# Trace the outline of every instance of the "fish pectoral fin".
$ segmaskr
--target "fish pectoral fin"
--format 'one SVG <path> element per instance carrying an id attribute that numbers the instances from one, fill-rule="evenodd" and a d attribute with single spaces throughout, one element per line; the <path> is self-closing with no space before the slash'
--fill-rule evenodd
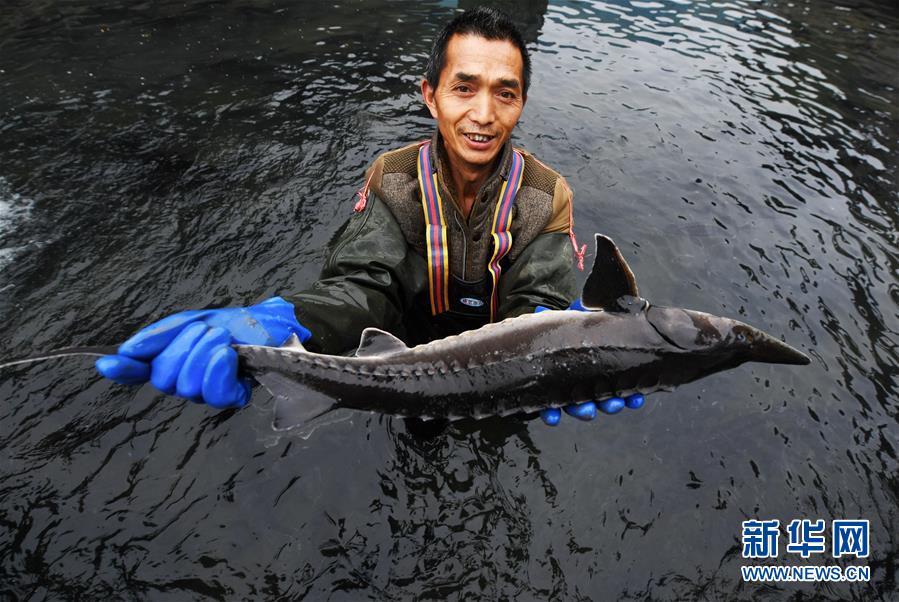
<path id="1" fill-rule="evenodd" d="M 408 349 L 408 347 L 400 339 L 385 331 L 371 327 L 365 329 L 362 333 L 359 346 L 355 354 L 358 357 L 383 355 Z"/>
<path id="2" fill-rule="evenodd" d="M 267 372 L 254 375 L 257 381 L 275 397 L 273 424 L 274 430 L 288 430 L 302 425 L 328 412 L 337 406 L 337 400 L 317 391 L 278 372 Z"/>
<path id="3" fill-rule="evenodd" d="M 613 312 L 622 312 L 622 307 L 618 300 L 623 297 L 639 298 L 639 293 L 634 275 L 615 243 L 609 237 L 596 233 L 596 253 L 592 270 L 585 283 L 582 293 L 582 304 L 589 309 L 600 309 Z"/>

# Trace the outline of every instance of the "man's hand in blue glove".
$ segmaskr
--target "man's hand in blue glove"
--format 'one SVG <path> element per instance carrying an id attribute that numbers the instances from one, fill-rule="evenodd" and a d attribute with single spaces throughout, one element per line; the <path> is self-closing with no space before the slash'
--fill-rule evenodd
<path id="1" fill-rule="evenodd" d="M 607 414 L 615 414 L 619 412 L 625 407 L 632 409 L 637 409 L 643 406 L 645 399 L 641 393 L 635 393 L 625 398 L 615 397 L 597 402 L 591 401 L 565 406 L 564 411 L 571 416 L 587 421 L 595 419 L 598 409 Z M 562 415 L 562 409 L 556 408 L 548 408 L 540 411 L 540 416 L 544 423 L 550 426 L 555 426 L 560 422 Z M 582 305 L 580 298 L 571 304 L 568 310 L 590 311 Z M 535 310 L 535 314 L 549 309 L 548 307 L 539 306 Z"/>
<path id="2" fill-rule="evenodd" d="M 293 305 L 279 297 L 274 297 L 256 305 L 244 308 L 193 310 L 176 313 L 146 327 L 124 342 L 118 349 L 118 354 L 97 359 L 96 366 L 101 375 L 121 384 L 139 384 L 149 380 L 159 391 L 206 403 L 217 408 L 242 407 L 250 400 L 251 380 L 237 375 L 238 357 L 231 344 L 281 346 L 293 333 L 304 343 L 311 337 L 311 333 L 297 321 Z"/>

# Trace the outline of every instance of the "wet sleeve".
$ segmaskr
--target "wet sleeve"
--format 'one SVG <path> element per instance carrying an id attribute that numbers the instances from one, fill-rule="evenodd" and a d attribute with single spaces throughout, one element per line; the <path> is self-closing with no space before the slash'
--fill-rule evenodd
<path id="1" fill-rule="evenodd" d="M 344 353 L 357 347 L 362 330 L 367 327 L 375 327 L 388 331 L 401 338 L 405 338 L 402 318 L 412 305 L 414 297 L 425 288 L 427 275 L 424 260 L 409 247 L 397 221 L 387 206 L 371 192 L 364 210 L 353 215 L 331 243 L 328 257 L 319 279 L 306 290 L 284 297 L 294 304 L 298 321 L 312 332 L 312 337 L 306 345 L 311 351 L 334 354 Z"/>
<path id="2" fill-rule="evenodd" d="M 500 281 L 499 300 L 499 320 L 533 312 L 538 305 L 556 309 L 566 309 L 577 296 L 572 248 L 568 235 L 560 232 L 542 234 L 535 238 L 508 269 L 504 270 Z"/>

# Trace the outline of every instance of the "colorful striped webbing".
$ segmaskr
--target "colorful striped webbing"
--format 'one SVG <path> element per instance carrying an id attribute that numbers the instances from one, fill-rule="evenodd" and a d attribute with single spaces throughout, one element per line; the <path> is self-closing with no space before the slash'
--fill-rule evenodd
<path id="1" fill-rule="evenodd" d="M 418 167 L 418 175 L 424 213 L 426 238 L 430 299 L 432 315 L 436 315 L 447 311 L 449 307 L 449 272 L 447 230 L 443 212 L 443 206 L 437 182 L 437 174 L 431 167 L 429 150 L 431 144 L 426 142 L 419 148 Z"/>
<path id="2" fill-rule="evenodd" d="M 449 273 L 448 248 L 442 198 L 439 193 L 436 172 L 432 169 L 430 159 L 430 143 L 426 142 L 420 147 L 418 161 L 418 175 L 425 221 L 430 298 L 432 314 L 436 315 L 449 310 Z M 491 322 L 495 319 L 498 306 L 498 285 L 501 272 L 500 262 L 512 247 L 512 238 L 510 230 L 514 200 L 522 181 L 524 158 L 518 151 L 513 151 L 512 164 L 508 178 L 503 182 L 496 208 L 492 230 L 494 242 L 494 253 L 487 267 L 492 279 L 490 307 Z"/>
<path id="3" fill-rule="evenodd" d="M 514 200 L 522 181 L 524 166 L 524 157 L 517 151 L 513 151 L 512 164 L 508 178 L 503 182 L 495 212 L 492 230 L 492 235 L 494 242 L 494 253 L 487 267 L 493 282 L 490 304 L 490 319 L 492 323 L 496 318 L 498 307 L 498 292 L 501 269 L 500 262 L 512 247 L 511 223 Z"/>

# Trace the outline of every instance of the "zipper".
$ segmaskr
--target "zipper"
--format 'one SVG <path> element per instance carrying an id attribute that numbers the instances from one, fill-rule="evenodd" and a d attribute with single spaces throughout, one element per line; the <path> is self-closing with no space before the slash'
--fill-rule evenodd
<path id="1" fill-rule="evenodd" d="M 450 205 L 454 220 L 456 224 L 462 232 L 463 236 L 463 246 L 462 279 L 467 281 L 467 245 L 469 233 L 467 228 L 460 219 L 460 210 L 457 204 L 455 197 L 449 194 L 446 187 L 441 187 L 444 194 L 444 198 L 451 198 L 453 202 L 448 205 Z"/>
<path id="2" fill-rule="evenodd" d="M 461 230 L 463 234 L 463 266 L 462 279 L 467 281 L 467 247 L 468 233 L 466 229 L 459 220 L 458 210 L 453 206 L 453 215 L 457 225 Z"/>

